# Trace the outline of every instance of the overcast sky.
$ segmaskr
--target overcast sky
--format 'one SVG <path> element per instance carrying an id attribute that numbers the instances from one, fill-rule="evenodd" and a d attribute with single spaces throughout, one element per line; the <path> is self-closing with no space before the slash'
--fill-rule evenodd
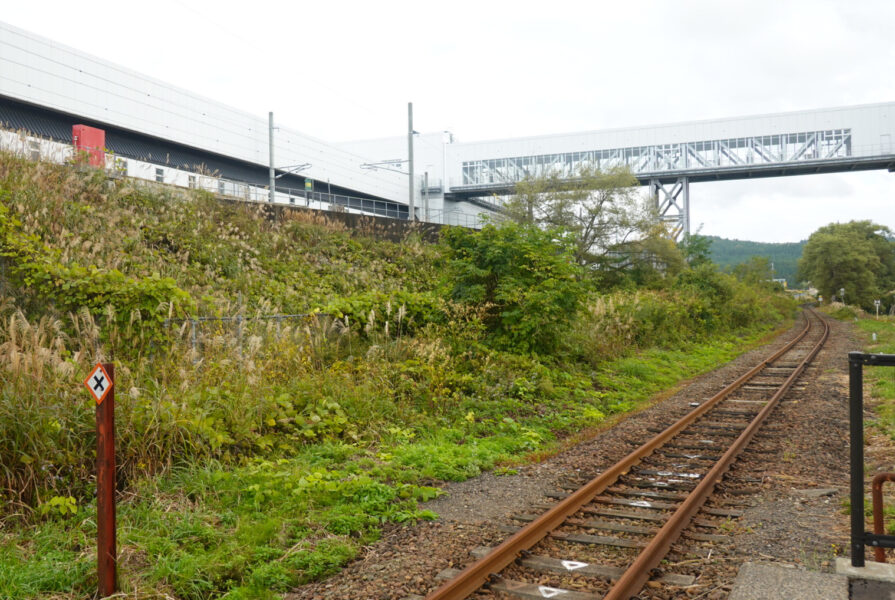
<path id="1" fill-rule="evenodd" d="M 395 136 L 406 132 L 406 102 L 414 102 L 415 129 L 423 132 L 449 130 L 462 141 L 588 130 L 877 102 L 895 101 L 895 2 L 859 0 L 841 2 L 772 0 L 639 2 L 630 0 L 571 2 L 465 0 L 272 2 L 161 0 L 143 3 L 44 0 L 6 3 L 1 18 L 6 22 L 261 116 L 272 110 L 279 123 L 329 141 Z M 762 241 L 798 241 L 828 222 L 867 218 L 895 229 L 895 173 L 875 172 L 691 185 L 691 224 L 705 234 Z"/>

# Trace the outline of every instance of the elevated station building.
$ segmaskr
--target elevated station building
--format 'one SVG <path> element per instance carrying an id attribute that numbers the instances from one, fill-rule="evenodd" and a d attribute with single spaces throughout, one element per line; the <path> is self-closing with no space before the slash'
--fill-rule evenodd
<path id="1" fill-rule="evenodd" d="M 501 200 L 522 178 L 552 175 L 572 179 L 584 163 L 604 169 L 625 165 L 650 192 L 663 216 L 677 233 L 689 232 L 690 183 L 874 169 L 895 170 L 895 102 L 876 104 L 660 125 L 463 143 L 448 131 L 414 135 L 415 217 L 433 222 L 477 226 L 500 211 Z M 0 22 L 0 129 L 0 145 L 42 157 L 71 155 L 72 125 L 84 124 L 105 130 L 105 143 L 115 167 L 128 175 L 213 191 L 250 200 L 267 201 L 270 158 L 268 115 L 253 115 Z M 278 179 L 275 201 L 409 219 L 407 166 L 407 136 L 333 144 L 277 124 L 273 147 Z M 369 169 L 374 163 L 394 168 Z"/>
<path id="2" fill-rule="evenodd" d="M 0 128 L 7 130 L 0 138 L 2 146 L 42 157 L 63 159 L 71 155 L 72 127 L 79 123 L 105 130 L 105 144 L 118 169 L 129 175 L 185 186 L 203 187 L 222 194 L 260 201 L 267 201 L 270 159 L 268 115 L 253 115 L 12 26 L 0 22 Z M 408 183 L 407 174 L 361 168 L 372 160 L 277 123 L 273 152 L 277 169 L 276 201 L 408 219 Z M 474 224 L 483 209 L 462 199 L 451 203 L 449 214 L 438 214 L 447 221 Z M 292 172 L 296 165 L 308 165 L 298 172 Z M 34 135 L 22 137 L 16 131 Z"/>
<path id="3" fill-rule="evenodd" d="M 895 170 L 895 102 L 651 126 L 462 143 L 447 134 L 424 135 L 414 151 L 434 172 L 429 175 L 447 199 L 487 201 L 512 192 L 515 183 L 528 177 L 555 176 L 572 179 L 583 164 L 605 169 L 626 165 L 642 184 L 649 187 L 662 215 L 681 232 L 689 232 L 689 201 L 690 183 L 880 169 Z M 371 155 L 404 158 L 394 140 L 356 142 L 343 146 Z"/>

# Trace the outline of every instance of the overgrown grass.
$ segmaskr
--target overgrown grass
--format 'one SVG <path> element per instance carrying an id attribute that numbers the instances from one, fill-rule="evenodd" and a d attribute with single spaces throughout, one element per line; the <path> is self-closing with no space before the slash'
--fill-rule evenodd
<path id="1" fill-rule="evenodd" d="M 419 509 L 417 502 L 436 496 L 438 481 L 466 479 L 498 465 L 518 463 L 531 454 L 557 448 L 564 435 L 601 424 L 607 417 L 641 407 L 651 396 L 683 379 L 713 368 L 756 342 L 758 335 L 746 339 L 732 338 L 676 350 L 651 349 L 639 355 L 605 362 L 596 378 L 600 390 L 588 393 L 565 376 L 566 391 L 552 389 L 555 399 L 544 403 L 539 379 L 516 379 L 513 393 L 484 402 L 467 401 L 429 424 L 389 422 L 374 440 L 333 440 L 304 445 L 285 458 L 251 459 L 240 465 L 191 461 L 175 467 L 159 478 L 143 477 L 129 486 L 119 508 L 122 589 L 135 597 L 217 598 L 272 598 L 298 584 L 331 574 L 355 556 L 361 546 L 376 539 L 382 523 L 431 518 L 435 515 Z M 95 504 L 93 498 L 80 496 L 75 514 L 54 510 L 32 523 L 24 536 L 7 527 L 0 555 L 0 598 L 83 597 L 94 585 Z"/>
<path id="2" fill-rule="evenodd" d="M 864 371 L 865 380 L 870 384 L 870 392 L 877 404 L 876 411 L 879 417 L 878 424 L 886 434 L 895 439 L 895 368 L 889 367 L 866 367 Z M 864 340 L 864 348 L 866 352 L 895 354 L 895 318 L 886 316 L 878 318 L 864 315 L 858 318 L 856 325 Z"/>
<path id="3" fill-rule="evenodd" d="M 96 358 L 115 359 L 120 501 L 121 587 L 134 598 L 270 598 L 298 584 L 331 574 L 377 536 L 383 524 L 433 518 L 417 504 L 436 495 L 439 484 L 553 452 L 567 438 L 644 404 L 653 395 L 735 356 L 777 325 L 792 310 L 792 303 L 706 269 L 654 289 L 590 294 L 585 310 L 569 317 L 568 334 L 550 354 L 519 353 L 490 346 L 483 329 L 483 308 L 444 300 L 441 250 L 412 236 L 400 244 L 385 242 L 300 214 L 277 220 L 266 208 L 217 203 L 209 196 L 103 180 L 97 174 L 0 156 L 0 205 L 7 213 L 0 235 L 0 297 L 0 598 L 84 598 L 95 588 L 93 448 L 93 405 L 79 383 Z M 171 320 L 176 306 L 216 316 L 308 312 L 328 306 L 335 316 L 199 325 Z M 98 214 L 111 215 L 110 224 L 93 236 L 86 235 Z M 183 303 L 158 302 L 158 294 L 174 290 Z M 65 293 L 74 286 L 85 297 L 73 305 Z"/>

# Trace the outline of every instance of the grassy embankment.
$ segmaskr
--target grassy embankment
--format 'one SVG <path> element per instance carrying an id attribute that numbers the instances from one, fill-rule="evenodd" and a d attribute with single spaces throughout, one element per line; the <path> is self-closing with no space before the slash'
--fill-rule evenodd
<path id="1" fill-rule="evenodd" d="M 864 425 L 873 427 L 895 441 L 895 367 L 864 367 L 865 403 L 872 406 L 876 417 Z M 839 306 L 835 308 L 830 307 L 826 310 L 830 315 L 842 321 L 853 322 L 862 341 L 863 350 L 867 352 L 895 354 L 895 317 L 883 316 L 877 318 L 848 306 Z M 884 510 L 887 530 L 888 534 L 895 534 L 895 511 L 886 499 Z M 872 517 L 872 507 L 869 494 L 865 498 L 865 514 L 870 524 Z M 845 512 L 850 512 L 850 503 L 844 499 L 843 504 Z"/>
<path id="2" fill-rule="evenodd" d="M 434 518 L 417 504 L 437 494 L 439 481 L 459 480 L 559 448 L 564 438 L 642 405 L 658 392 L 729 359 L 768 335 L 793 308 L 790 302 L 705 269 L 654 281 L 648 289 L 590 291 L 582 309 L 571 316 L 560 347 L 548 354 L 524 353 L 492 343 L 481 308 L 450 300 L 445 249 L 411 237 L 397 245 L 297 214 L 276 221 L 261 207 L 221 204 L 208 196 L 103 179 L 100 175 L 0 156 L 0 524 L 0 598 L 85 598 L 95 590 L 95 531 L 93 406 L 79 382 L 97 357 L 116 361 L 120 481 L 119 520 L 120 580 L 129 598 L 272 598 L 292 586 L 333 573 L 376 536 L 382 524 Z M 292 314 L 316 311 L 340 316 L 199 325 L 193 343 L 191 324 L 165 320 L 206 315 Z"/>
<path id="3" fill-rule="evenodd" d="M 875 424 L 886 434 L 895 439 L 895 368 L 887 367 L 865 367 L 864 372 L 865 381 L 869 386 L 869 393 L 876 404 L 875 411 L 879 417 Z M 836 317 L 845 320 L 856 319 L 855 326 L 864 341 L 864 352 L 895 354 L 895 317 L 886 316 L 876 317 L 862 313 L 858 314 L 850 308 L 844 308 L 832 313 Z"/>

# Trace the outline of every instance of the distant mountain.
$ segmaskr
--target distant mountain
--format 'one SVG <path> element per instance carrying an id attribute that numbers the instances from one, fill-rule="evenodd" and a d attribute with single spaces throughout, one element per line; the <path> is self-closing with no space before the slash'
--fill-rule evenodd
<path id="1" fill-rule="evenodd" d="M 796 278 L 797 262 L 801 256 L 806 240 L 794 243 L 767 243 L 726 239 L 715 236 L 705 236 L 711 240 L 711 259 L 725 270 L 729 270 L 734 266 L 744 262 L 755 256 L 768 257 L 773 263 L 776 277 L 786 279 L 789 287 L 797 287 L 798 283 Z"/>

